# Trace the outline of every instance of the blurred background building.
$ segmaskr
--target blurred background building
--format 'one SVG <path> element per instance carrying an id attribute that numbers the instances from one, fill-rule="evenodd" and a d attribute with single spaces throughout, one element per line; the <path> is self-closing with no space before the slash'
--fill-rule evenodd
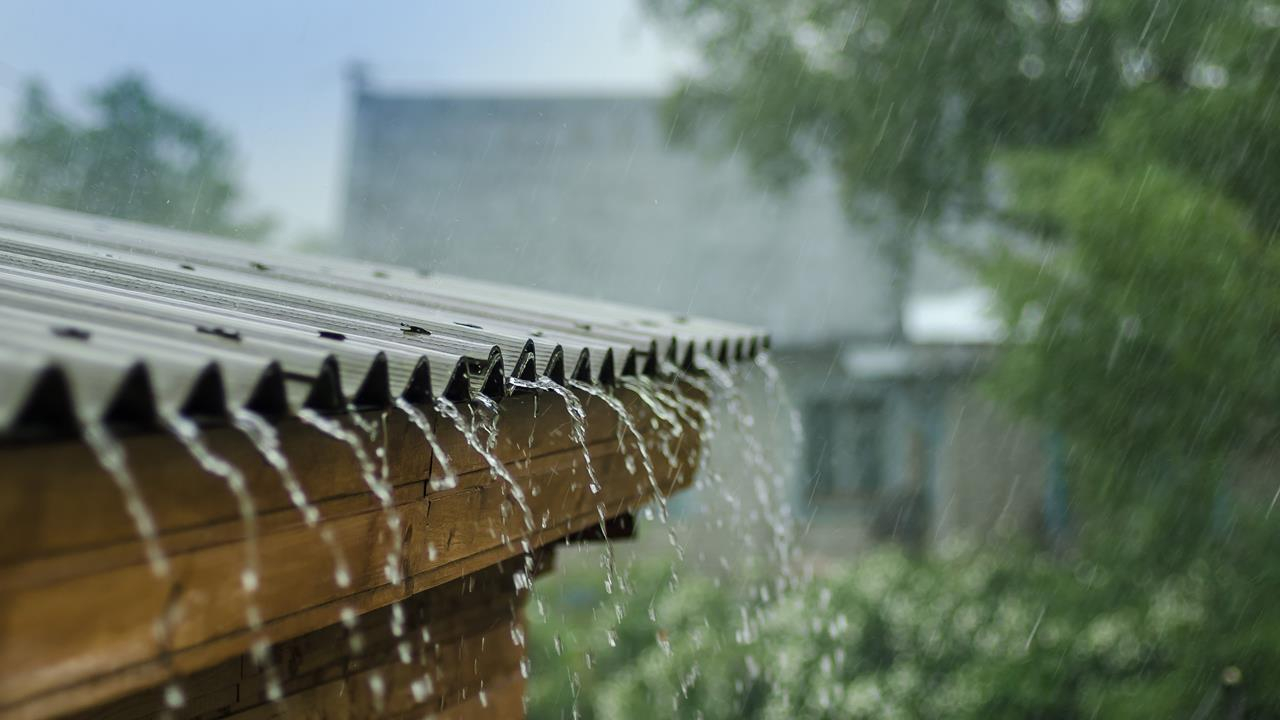
<path id="1" fill-rule="evenodd" d="M 877 537 L 931 544 L 952 535 L 1041 526 L 1048 465 L 1041 431 L 1010 422 L 981 398 L 971 382 L 1001 336 L 972 280 L 933 253 L 918 259 L 904 324 L 905 343 L 890 343 L 894 320 L 887 264 L 877 251 L 871 232 L 850 230 L 832 177 L 818 173 L 784 193 L 769 192 L 753 181 L 740 158 L 707 155 L 672 142 L 657 96 L 438 95 L 390 92 L 371 85 L 363 70 L 351 73 L 351 128 L 341 250 L 366 258 L 392 258 L 425 270 L 543 288 L 764 326 L 772 333 L 777 360 L 807 433 L 797 448 L 786 423 L 768 412 L 766 397 L 751 396 L 748 403 L 790 462 L 785 483 L 812 550 L 837 554 Z M 725 451 L 714 470 L 731 483 L 743 474 L 741 452 Z"/>

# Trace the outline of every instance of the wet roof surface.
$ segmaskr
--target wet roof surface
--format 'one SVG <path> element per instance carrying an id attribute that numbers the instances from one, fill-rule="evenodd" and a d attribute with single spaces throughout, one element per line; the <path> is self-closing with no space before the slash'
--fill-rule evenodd
<path id="1" fill-rule="evenodd" d="M 286 253 L 250 244 L 0 200 L 0 439 L 38 438 L 74 432 L 79 424 L 99 421 L 118 426 L 151 426 L 162 409 L 214 423 L 238 406 L 276 417 L 307 407 L 322 411 L 386 408 L 400 395 L 419 403 L 440 396 L 463 402 L 479 392 L 498 399 L 507 393 L 509 376 L 613 383 L 622 375 L 660 373 L 664 360 L 688 369 L 697 351 L 724 362 L 752 357 L 769 343 L 754 328 L 349 259 Z"/>

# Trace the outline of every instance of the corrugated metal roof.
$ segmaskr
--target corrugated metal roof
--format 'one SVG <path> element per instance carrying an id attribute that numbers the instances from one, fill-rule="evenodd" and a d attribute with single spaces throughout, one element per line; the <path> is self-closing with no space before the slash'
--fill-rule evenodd
<path id="1" fill-rule="evenodd" d="M 614 382 L 619 375 L 656 373 L 663 358 L 689 369 L 695 352 L 704 352 L 724 362 L 751 357 L 768 345 L 767 336 L 743 326 L 343 258 L 285 253 L 239 242 L 0 200 L 0 437 L 15 438 L 70 432 L 84 422 L 150 426 L 161 408 L 214 422 L 238 405 L 275 417 L 306 406 L 325 411 L 388 407 L 398 394 L 420 403 L 438 395 L 464 401 L 477 392 L 499 399 L 508 391 L 508 376 Z"/>

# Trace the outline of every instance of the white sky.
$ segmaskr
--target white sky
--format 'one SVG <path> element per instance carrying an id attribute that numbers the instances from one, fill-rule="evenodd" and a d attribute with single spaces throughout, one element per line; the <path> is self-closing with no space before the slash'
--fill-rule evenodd
<path id="1" fill-rule="evenodd" d="M 142 70 L 159 93 L 205 115 L 235 139 L 250 207 L 268 210 L 283 221 L 281 235 L 287 239 L 303 233 L 336 228 L 346 159 L 347 88 L 343 72 L 352 59 L 367 62 L 374 86 L 419 91 L 553 93 L 610 92 L 617 93 L 662 92 L 689 57 L 662 40 L 633 0 L 420 0 L 416 2 L 374 2 L 223 0 L 216 2 L 172 2 L 161 0 L 8 0 L 0 6 L 0 132 L 9 130 L 24 78 L 42 77 L 65 108 L 75 107 L 88 89 L 125 70 Z"/>

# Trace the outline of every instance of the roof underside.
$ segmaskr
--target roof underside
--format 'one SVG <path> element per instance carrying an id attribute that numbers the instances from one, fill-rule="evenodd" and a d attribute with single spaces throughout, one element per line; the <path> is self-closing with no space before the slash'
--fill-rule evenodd
<path id="1" fill-rule="evenodd" d="M 723 362 L 750 358 L 767 346 L 767 337 L 747 327 L 354 260 L 284 253 L 249 244 L 0 200 L 0 437 L 11 439 L 69 434 L 84 422 L 137 427 L 152 426 L 160 412 L 178 412 L 203 422 L 217 422 L 238 406 L 275 418 L 307 406 L 321 412 L 387 408 L 399 395 L 419 404 L 438 396 L 464 402 L 479 392 L 498 400 L 509 391 L 508 377 L 615 383 L 619 376 L 661 373 L 664 367 L 690 368 L 697 352 Z"/>

